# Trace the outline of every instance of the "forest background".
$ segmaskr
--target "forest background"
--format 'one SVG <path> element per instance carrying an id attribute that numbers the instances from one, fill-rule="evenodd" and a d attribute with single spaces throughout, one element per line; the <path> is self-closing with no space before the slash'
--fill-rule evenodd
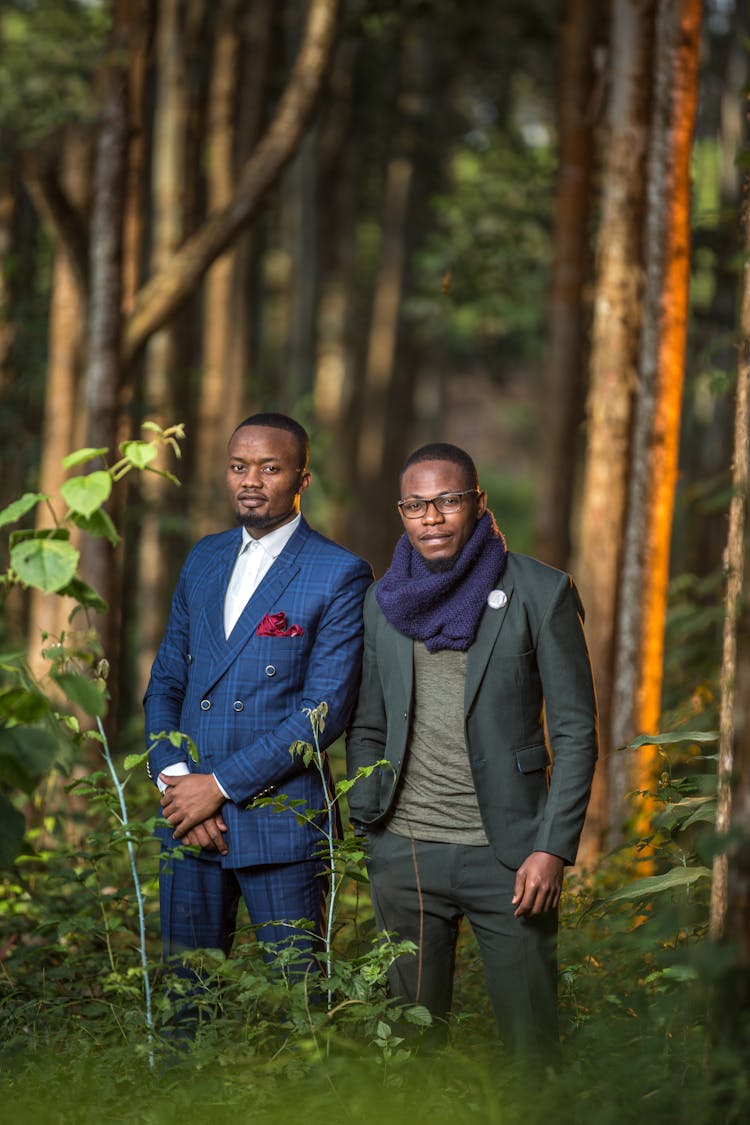
<path id="1" fill-rule="evenodd" d="M 13 1105 L 34 1116 L 41 1072 L 58 1120 L 84 1120 L 100 1068 L 126 1049 L 135 1069 L 153 1059 L 153 1024 L 141 1025 L 143 980 L 156 964 L 152 791 L 126 758 L 143 748 L 142 694 L 182 558 L 198 536 L 228 526 L 222 478 L 227 438 L 238 420 L 258 408 L 289 411 L 310 427 L 314 484 L 304 499 L 308 519 L 384 571 L 400 529 L 396 511 L 398 465 L 422 441 L 449 440 L 470 449 L 510 547 L 573 571 L 582 593 L 601 710 L 602 755 L 562 944 L 563 1016 L 575 1064 L 544 1091 L 506 1091 L 502 1118 L 486 1078 L 473 1087 L 487 1121 L 540 1113 L 569 1095 L 604 1120 L 620 1095 L 634 1116 L 740 1117 L 747 1104 L 750 760 L 744 736 L 750 704 L 744 523 L 747 493 L 746 115 L 749 7 L 740 0 L 217 0 L 16 1 L 0 9 L 0 529 L 3 563 L 0 801 L 2 1010 Z M 361 1028 L 346 1033 L 376 1055 L 379 1098 L 406 1098 L 402 1067 L 416 1063 L 386 1018 L 380 977 L 371 969 Z M 349 858 L 338 947 L 342 966 L 355 964 L 371 922 Z M 462 1032 L 484 1044 L 488 1020 L 470 940 L 456 1006 Z M 308 1010 L 296 1048 L 280 1052 L 287 1081 L 320 1060 Z M 273 1120 L 274 1096 L 230 1054 L 234 1078 L 218 1100 L 254 1095 Z M 277 1046 L 233 1025 L 230 988 L 223 1025 L 258 1056 L 276 1060 Z M 467 1090 L 453 1077 L 429 1110 L 455 1118 Z M 117 782 L 100 772 L 101 751 L 127 780 L 131 827 L 124 829 Z M 26 1071 L 28 1046 L 42 1049 L 48 1071 Z M 138 882 L 145 891 L 144 935 L 136 934 Z M 137 851 L 135 889 L 127 866 L 128 845 Z M 228 1059 L 209 1053 L 212 1064 L 226 1078 Z M 79 1079 L 61 1102 L 60 1081 Z"/>

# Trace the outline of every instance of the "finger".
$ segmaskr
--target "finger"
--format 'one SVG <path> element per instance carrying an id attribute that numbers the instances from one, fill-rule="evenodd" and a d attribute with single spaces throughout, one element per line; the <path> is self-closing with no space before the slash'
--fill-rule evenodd
<path id="1" fill-rule="evenodd" d="M 526 879 L 524 869 L 522 866 L 517 872 L 514 887 L 514 892 L 512 900 L 512 903 L 517 903 L 522 899 L 525 889 Z"/>

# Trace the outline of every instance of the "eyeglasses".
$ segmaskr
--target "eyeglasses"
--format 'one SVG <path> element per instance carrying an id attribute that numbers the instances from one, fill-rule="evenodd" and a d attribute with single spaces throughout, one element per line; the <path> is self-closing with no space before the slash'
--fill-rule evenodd
<path id="1" fill-rule="evenodd" d="M 478 495 L 479 489 L 473 488 L 459 492 L 444 493 L 430 499 L 410 498 L 399 500 L 397 505 L 402 515 L 408 519 L 415 519 L 423 517 L 427 512 L 430 504 L 434 505 L 437 512 L 447 515 L 461 511 L 463 506 L 463 497 L 470 494 Z"/>

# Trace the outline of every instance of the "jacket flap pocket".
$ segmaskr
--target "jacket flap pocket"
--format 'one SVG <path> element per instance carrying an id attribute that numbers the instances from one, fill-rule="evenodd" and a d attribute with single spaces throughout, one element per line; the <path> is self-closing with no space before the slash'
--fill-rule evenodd
<path id="1" fill-rule="evenodd" d="M 517 768 L 520 772 L 525 774 L 544 769 L 549 765 L 549 760 L 546 747 L 543 743 L 539 745 L 531 746 L 518 751 L 515 753 Z"/>

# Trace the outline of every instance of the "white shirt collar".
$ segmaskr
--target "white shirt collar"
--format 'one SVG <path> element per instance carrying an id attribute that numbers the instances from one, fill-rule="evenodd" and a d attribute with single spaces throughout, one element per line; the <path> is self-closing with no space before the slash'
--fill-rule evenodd
<path id="1" fill-rule="evenodd" d="M 301 520 L 301 512 L 293 520 L 271 531 L 257 540 L 250 536 L 246 528 L 242 528 L 242 552 L 248 544 L 255 543 L 263 548 L 264 552 L 273 560 L 278 557 L 296 530 Z"/>

